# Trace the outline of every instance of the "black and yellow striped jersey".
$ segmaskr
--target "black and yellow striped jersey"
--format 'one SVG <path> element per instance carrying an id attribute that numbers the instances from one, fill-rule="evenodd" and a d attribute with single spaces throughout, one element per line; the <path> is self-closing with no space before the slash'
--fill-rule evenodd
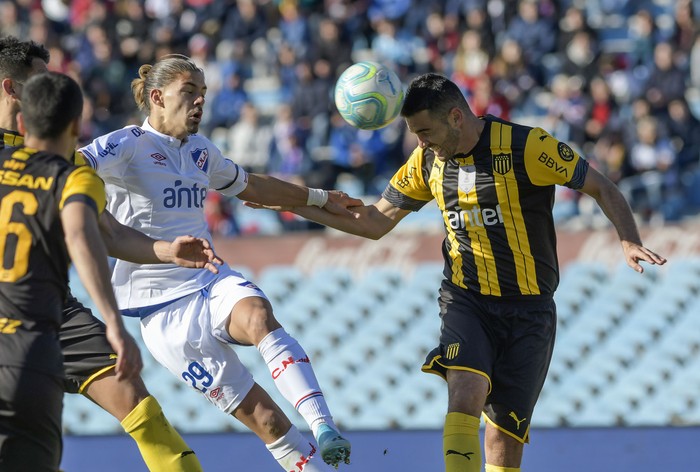
<path id="1" fill-rule="evenodd" d="M 439 161 L 429 149 L 416 148 L 408 160 L 393 177 L 382 197 L 398 208 L 417 211 L 434 198 L 442 213 L 446 232 L 442 250 L 445 261 L 444 275 L 457 286 L 490 296 L 505 297 L 551 297 L 558 285 L 559 277 L 555 231 L 552 213 L 556 183 L 576 189 L 582 188 L 589 164 L 566 144 L 555 139 L 542 129 L 529 127 L 486 116 L 484 129 L 476 145 L 470 153 L 456 156 L 446 162 Z"/>
<path id="2" fill-rule="evenodd" d="M 61 313 L 67 292 L 69 257 L 64 238 L 60 212 L 65 205 L 73 201 L 81 201 L 93 206 L 98 213 L 104 210 L 106 201 L 103 183 L 91 168 L 85 167 L 76 167 L 60 156 L 27 148 L 6 147 L 0 151 L 0 253 L 3 262 L 0 268 L 0 317 L 20 321 L 26 330 L 58 328 L 61 321 Z"/>
<path id="3" fill-rule="evenodd" d="M 24 137 L 16 131 L 0 128 L 0 133 L 2 133 L 3 138 L 0 144 L 0 149 L 7 147 L 17 147 L 23 145 L 24 141 Z M 72 158 L 72 163 L 78 166 L 82 166 L 86 165 L 84 157 L 81 153 L 76 150 Z"/>

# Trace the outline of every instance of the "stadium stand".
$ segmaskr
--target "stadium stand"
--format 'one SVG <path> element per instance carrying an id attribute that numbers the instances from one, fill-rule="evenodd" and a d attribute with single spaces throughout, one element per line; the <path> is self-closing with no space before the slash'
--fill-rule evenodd
<path id="1" fill-rule="evenodd" d="M 533 427 L 580 426 L 664 426 L 700 423 L 700 402 L 696 401 L 700 385 L 700 278 L 700 259 L 675 260 L 662 269 L 647 268 L 643 276 L 635 273 L 622 263 L 610 269 L 578 261 L 567 266 L 556 296 L 560 314 L 557 340 L 550 372 L 533 419 Z M 255 280 L 270 294 L 278 314 L 306 346 L 338 422 L 345 429 L 366 430 L 394 428 L 407 429 L 441 428 L 447 389 L 439 378 L 419 372 L 426 353 L 434 347 L 440 330 L 435 291 L 442 276 L 441 263 L 422 263 L 411 273 L 404 274 L 388 266 L 357 275 L 344 268 L 327 268 L 307 276 L 294 266 L 268 266 Z M 243 427 L 197 398 L 197 393 L 156 363 L 143 347 L 145 366 L 143 375 L 148 388 L 158 397 L 171 421 L 183 432 L 244 431 Z M 121 429 L 104 411 L 73 396 L 67 396 L 63 428 L 72 434 L 115 434 Z M 300 419 L 275 390 L 266 367 L 254 347 L 239 347 L 236 352 L 261 385 L 266 388 L 292 418 Z M 71 278 L 74 293 L 87 303 L 88 299 L 76 277 Z M 138 320 L 127 319 L 127 325 L 140 343 Z"/>

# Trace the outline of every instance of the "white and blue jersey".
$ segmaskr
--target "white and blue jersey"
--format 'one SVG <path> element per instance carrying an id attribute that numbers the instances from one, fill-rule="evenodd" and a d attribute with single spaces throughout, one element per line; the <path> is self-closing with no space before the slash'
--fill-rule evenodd
<path id="1" fill-rule="evenodd" d="M 235 196 L 247 188 L 248 176 L 245 170 L 223 155 L 211 141 L 197 134 L 190 135 L 185 142 L 152 129 L 147 119 L 142 126 L 129 126 L 100 137 L 80 150 L 86 161 L 104 181 L 108 199 L 107 208 L 121 224 L 132 227 L 155 239 L 171 240 L 180 235 L 190 235 L 211 240 L 204 214 L 204 201 L 208 190 L 213 189 L 229 196 Z M 118 260 L 113 273 L 112 280 L 120 309 L 127 310 L 156 305 L 177 299 L 197 291 L 208 285 L 216 277 L 206 269 L 187 269 L 171 264 L 136 264 Z"/>

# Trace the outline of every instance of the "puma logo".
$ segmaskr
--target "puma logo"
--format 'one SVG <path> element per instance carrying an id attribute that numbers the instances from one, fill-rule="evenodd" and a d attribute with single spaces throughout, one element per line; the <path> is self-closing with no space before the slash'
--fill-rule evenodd
<path id="1" fill-rule="evenodd" d="M 456 454 L 464 457 L 468 460 L 471 460 L 471 457 L 469 456 L 473 455 L 473 452 L 468 452 L 464 453 L 449 449 L 451 450 L 447 450 L 445 455 L 447 455 Z"/>
<path id="2" fill-rule="evenodd" d="M 538 138 L 542 143 L 548 136 L 546 135 L 542 135 Z"/>
<path id="3" fill-rule="evenodd" d="M 517 425 L 516 428 L 517 429 L 519 430 L 520 426 L 520 424 L 526 420 L 528 418 L 519 419 L 515 413 L 516 412 L 511 411 L 509 415 L 512 419 L 513 418 Z"/>
<path id="4" fill-rule="evenodd" d="M 181 453 L 181 458 L 183 458 L 189 455 L 191 455 L 195 454 L 194 451 L 190 450 L 189 450 Z"/>

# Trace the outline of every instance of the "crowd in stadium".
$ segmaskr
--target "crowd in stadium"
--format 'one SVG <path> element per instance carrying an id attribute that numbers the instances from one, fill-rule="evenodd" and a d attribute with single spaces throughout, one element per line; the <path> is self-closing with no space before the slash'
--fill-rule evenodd
<path id="1" fill-rule="evenodd" d="M 358 0 L 73 0 L 0 0 L 0 33 L 45 44 L 51 51 L 50 69 L 68 73 L 79 80 L 87 95 L 84 125 L 84 142 L 129 123 L 142 123 L 129 87 L 140 66 L 170 52 L 190 56 L 205 70 L 209 91 L 202 131 L 247 170 L 268 173 L 315 187 L 332 188 L 349 175 L 361 195 L 380 194 L 391 173 L 416 145 L 400 120 L 378 131 L 361 131 L 347 125 L 334 109 L 333 92 L 336 79 L 352 61 L 373 60 L 392 66 L 406 84 L 417 74 L 433 71 L 447 75 L 462 88 L 476 114 L 490 114 L 543 128 L 576 147 L 589 161 L 619 185 L 642 220 L 654 223 L 680 220 L 696 212 L 700 204 L 700 54 L 699 1 L 627 0 Z M 213 232 L 224 235 L 239 232 L 230 202 L 213 194 L 208 201 Z M 563 223 L 589 211 L 577 192 L 559 188 L 555 216 Z"/>

